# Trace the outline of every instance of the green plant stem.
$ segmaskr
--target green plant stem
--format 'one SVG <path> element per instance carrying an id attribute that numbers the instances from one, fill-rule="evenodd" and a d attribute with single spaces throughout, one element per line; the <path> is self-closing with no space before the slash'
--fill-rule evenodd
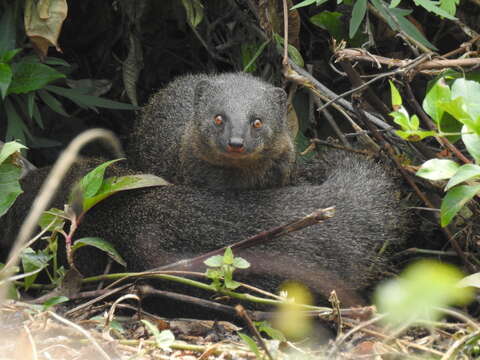
<path id="1" fill-rule="evenodd" d="M 30 289 L 43 290 L 51 290 L 55 288 L 57 286 L 54 284 L 40 284 L 34 283 L 30 285 L 29 286 Z M 13 283 L 17 286 L 22 287 L 24 288 L 25 286 L 24 282 L 20 281 L 14 281 Z"/>
<path id="2" fill-rule="evenodd" d="M 176 341 L 170 346 L 170 348 L 180 350 L 184 350 L 198 352 L 205 352 L 211 346 L 199 345 L 194 345 Z M 118 344 L 133 346 L 137 346 L 140 344 L 140 340 L 118 340 Z M 212 354 L 216 354 L 217 355 L 225 351 L 231 351 L 231 349 L 219 348 L 213 350 Z M 156 346 L 156 341 L 152 340 L 142 340 L 141 343 L 147 345 Z"/>
<path id="3" fill-rule="evenodd" d="M 172 281 L 195 287 L 212 292 L 218 292 L 233 298 L 263 304 L 270 305 L 291 304 L 290 300 L 276 300 L 263 298 L 246 293 L 239 293 L 224 289 L 217 290 L 214 286 L 197 281 L 177 276 L 165 274 L 155 274 L 143 272 L 124 273 L 108 274 L 84 278 L 81 283 L 89 283 L 107 280 L 119 280 L 125 278 L 139 277 L 144 278 L 153 278 Z M 320 307 L 303 304 L 297 304 L 300 309 L 309 310 L 332 312 L 332 309 L 327 307 Z"/>

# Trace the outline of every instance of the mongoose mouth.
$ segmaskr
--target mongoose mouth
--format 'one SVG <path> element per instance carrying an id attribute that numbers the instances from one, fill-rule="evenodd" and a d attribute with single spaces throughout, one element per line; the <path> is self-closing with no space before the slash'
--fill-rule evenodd
<path id="1" fill-rule="evenodd" d="M 246 158 L 250 156 L 251 155 L 250 153 L 234 151 L 232 152 L 228 152 L 228 151 L 222 153 L 222 156 L 228 158 L 236 158 L 234 159 L 242 158 Z"/>
<path id="2" fill-rule="evenodd" d="M 230 154 L 241 154 L 245 153 L 245 147 L 241 146 L 238 147 L 234 146 L 227 145 L 226 148 L 227 153 Z"/>

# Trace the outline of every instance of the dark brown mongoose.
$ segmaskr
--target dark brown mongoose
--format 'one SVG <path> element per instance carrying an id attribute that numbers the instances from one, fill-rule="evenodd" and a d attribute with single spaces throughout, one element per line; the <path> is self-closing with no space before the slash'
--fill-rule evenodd
<path id="1" fill-rule="evenodd" d="M 326 169 L 327 179 L 320 185 L 302 185 L 263 190 L 221 191 L 183 186 L 171 186 L 129 191 L 115 195 L 91 210 L 84 219 L 77 236 L 98 236 L 114 243 L 126 260 L 130 270 L 143 270 L 156 267 L 216 249 L 301 217 L 319 208 L 336 206 L 336 215 L 322 224 L 312 226 L 266 244 L 243 250 L 236 254 L 247 259 L 252 265 L 250 270 L 239 273 L 241 279 L 274 292 L 280 282 L 286 279 L 294 279 L 302 282 L 326 296 L 335 287 L 346 304 L 352 303 L 344 294 L 372 283 L 372 264 L 381 264 L 376 251 L 385 241 L 396 245 L 404 239 L 408 221 L 394 193 L 399 189 L 381 166 L 360 156 L 334 154 L 329 157 L 335 165 Z M 25 192 L 6 216 L 0 219 L 0 239 L 13 239 L 18 230 L 19 223 L 32 202 L 33 195 L 49 169 L 40 169 L 31 173 L 23 181 Z M 87 172 L 93 165 L 85 162 L 77 167 L 68 181 Z M 99 261 L 89 258 L 88 266 L 80 260 L 80 269 L 90 269 Z M 61 207 L 67 192 L 66 188 L 57 198 L 55 206 Z M 122 172 L 117 166 L 113 171 Z"/>
<path id="2" fill-rule="evenodd" d="M 283 90 L 246 73 L 225 73 L 223 74 L 202 74 L 182 76 L 173 81 L 166 87 L 153 95 L 141 115 L 137 118 L 127 151 L 131 166 L 139 170 L 156 174 L 176 184 L 183 184 L 215 188 L 258 189 L 289 185 L 294 181 L 295 165 L 295 153 L 293 139 L 287 120 L 287 96 Z"/>

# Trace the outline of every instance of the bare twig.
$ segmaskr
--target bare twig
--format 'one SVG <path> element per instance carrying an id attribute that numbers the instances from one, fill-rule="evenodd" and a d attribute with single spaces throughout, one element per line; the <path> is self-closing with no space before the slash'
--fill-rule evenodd
<path id="1" fill-rule="evenodd" d="M 32 360 L 38 360 L 38 354 L 36 345 L 32 335 L 31 332 L 26 324 L 24 324 L 24 329 L 26 333 L 31 346 Z"/>
<path id="2" fill-rule="evenodd" d="M 442 312 L 448 315 L 456 318 L 462 321 L 467 325 L 471 327 L 476 330 L 480 330 L 480 324 L 473 319 L 459 311 L 458 310 L 441 307 L 437 307 L 434 309 Z"/>
<path id="3" fill-rule="evenodd" d="M 333 359 L 341 344 L 349 337 L 360 330 L 383 319 L 386 315 L 379 315 L 367 321 L 365 321 L 359 324 L 343 335 L 338 338 L 333 345 L 327 357 L 329 359 Z"/>
<path id="4" fill-rule="evenodd" d="M 139 289 L 142 296 L 156 296 L 173 300 L 204 308 L 217 313 L 221 313 L 232 316 L 235 316 L 236 314 L 234 307 L 217 303 L 217 302 L 179 293 L 161 290 L 156 289 L 148 285 L 142 285 Z"/>
<path id="5" fill-rule="evenodd" d="M 47 313 L 58 321 L 64 324 L 73 328 L 81 333 L 88 339 L 101 355 L 103 359 L 110 360 L 112 359 L 110 357 L 102 348 L 92 336 L 91 334 L 80 326 L 54 313 L 55 312 L 48 311 Z"/>
<path id="6" fill-rule="evenodd" d="M 351 103 L 346 100 L 342 98 L 338 98 L 337 94 L 332 91 L 327 87 L 322 84 L 304 69 L 298 66 L 289 59 L 289 64 L 291 68 L 289 72 L 285 75 L 287 79 L 307 88 L 313 89 L 315 91 L 315 94 L 325 94 L 325 97 L 329 99 L 335 98 L 337 103 L 349 111 L 355 114 L 355 111 Z M 377 126 L 385 130 L 392 130 L 393 128 L 382 120 L 375 116 L 369 113 L 366 113 L 367 118 L 373 123 Z"/>
<path id="7" fill-rule="evenodd" d="M 242 305 L 236 305 L 235 308 L 236 311 L 238 316 L 244 320 L 247 325 L 249 329 L 254 335 L 262 348 L 265 352 L 269 359 L 272 360 L 274 359 L 270 353 L 267 346 L 266 345 L 264 340 L 248 315 L 246 311 Z"/>
<path id="8" fill-rule="evenodd" d="M 288 27 L 288 7 L 287 0 L 283 0 L 283 8 L 284 28 L 284 52 L 283 57 L 282 64 L 284 67 L 288 65 L 288 44 L 289 46 L 288 39 L 288 32 L 289 34 Z"/>
<path id="9" fill-rule="evenodd" d="M 233 250 L 243 249 L 271 241 L 274 239 L 315 224 L 328 219 L 334 216 L 334 207 L 330 207 L 323 209 L 319 209 L 308 215 L 298 220 L 292 222 L 260 233 L 256 235 L 228 246 L 207 253 L 190 259 L 181 260 L 177 262 L 154 269 L 157 270 L 166 270 L 175 268 L 180 269 L 188 269 L 198 265 L 211 256 L 223 254 L 227 247 L 229 247 Z"/>
<path id="10" fill-rule="evenodd" d="M 480 41 L 480 35 L 479 35 L 477 36 L 476 36 L 472 39 L 466 42 L 461 44 L 459 48 L 456 49 L 444 54 L 440 57 L 445 58 L 446 58 L 462 53 L 469 52 L 472 46 L 478 41 Z"/>
<path id="11" fill-rule="evenodd" d="M 338 61 L 345 60 L 366 62 L 385 65 L 389 67 L 394 67 L 398 70 L 407 68 L 416 72 L 420 72 L 425 70 L 438 69 L 442 69 L 452 67 L 467 67 L 480 65 L 480 58 L 452 59 L 438 59 L 428 60 L 428 56 L 424 62 L 418 63 L 416 59 L 394 59 L 372 54 L 363 49 L 355 48 L 348 48 L 346 49 L 341 49 L 335 52 Z"/>
<path id="12" fill-rule="evenodd" d="M 319 111 L 323 108 L 328 106 L 332 103 L 338 101 L 339 99 L 358 92 L 366 88 L 371 84 L 381 79 L 401 73 L 409 71 L 428 59 L 427 55 L 422 55 L 404 67 L 403 68 L 399 68 L 395 70 L 383 73 L 376 76 L 370 80 L 357 87 L 354 88 L 342 94 L 337 96 L 330 100 L 321 107 Z"/>

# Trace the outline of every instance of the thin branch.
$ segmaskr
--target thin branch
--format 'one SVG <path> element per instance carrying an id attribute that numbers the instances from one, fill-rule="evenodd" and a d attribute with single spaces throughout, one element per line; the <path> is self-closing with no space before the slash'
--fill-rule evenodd
<path id="1" fill-rule="evenodd" d="M 110 357 L 102 348 L 92 336 L 90 333 L 78 325 L 58 315 L 51 311 L 46 312 L 58 321 L 64 324 L 73 328 L 81 333 L 88 339 L 101 355 L 103 359 L 110 360 L 112 359 Z"/>
<path id="2" fill-rule="evenodd" d="M 424 62 L 419 63 L 418 59 L 399 59 L 389 58 L 378 55 L 374 55 L 363 49 L 353 48 L 348 48 L 336 51 L 335 54 L 338 62 L 345 59 L 352 61 L 360 61 L 385 65 L 389 67 L 394 67 L 400 69 L 407 68 L 416 72 L 420 72 L 426 70 L 437 69 L 441 69 L 453 67 L 463 67 L 478 66 L 480 63 L 480 58 L 450 59 L 439 59 L 427 60 L 427 57 Z"/>
<path id="3" fill-rule="evenodd" d="M 324 97 L 331 99 L 335 97 L 337 103 L 349 111 L 355 114 L 355 110 L 350 102 L 342 98 L 337 96 L 337 94 L 332 91 L 327 87 L 322 84 L 304 69 L 289 60 L 289 64 L 291 68 L 285 76 L 287 79 L 307 88 L 312 89 L 317 96 L 319 92 L 320 94 L 324 94 Z M 382 120 L 368 112 L 365 114 L 370 121 L 382 129 L 387 130 L 393 130 L 393 128 Z"/>
<path id="4" fill-rule="evenodd" d="M 284 27 L 284 52 L 283 57 L 282 64 L 284 67 L 288 65 L 288 44 L 289 46 L 288 39 L 288 32 L 289 34 L 288 27 L 288 7 L 287 0 L 283 0 L 283 7 Z"/>
<path id="5" fill-rule="evenodd" d="M 223 254 L 227 247 L 229 247 L 233 250 L 238 250 L 247 248 L 268 242 L 292 232 L 297 231 L 320 222 L 328 219 L 334 216 L 335 210 L 334 206 L 323 209 L 319 209 L 300 219 L 278 227 L 260 233 L 256 235 L 236 243 L 207 253 L 193 258 L 183 260 L 154 269 L 161 271 L 175 268 L 178 269 L 188 269 L 197 266 L 210 257 L 215 255 L 219 255 Z"/>
<path id="6" fill-rule="evenodd" d="M 239 304 L 235 306 L 235 309 L 238 316 L 244 320 L 247 325 L 248 329 L 252 332 L 257 339 L 257 340 L 269 359 L 272 360 L 274 359 L 269 351 L 267 346 L 264 340 L 248 315 L 247 311 L 245 310 L 243 306 Z"/>

